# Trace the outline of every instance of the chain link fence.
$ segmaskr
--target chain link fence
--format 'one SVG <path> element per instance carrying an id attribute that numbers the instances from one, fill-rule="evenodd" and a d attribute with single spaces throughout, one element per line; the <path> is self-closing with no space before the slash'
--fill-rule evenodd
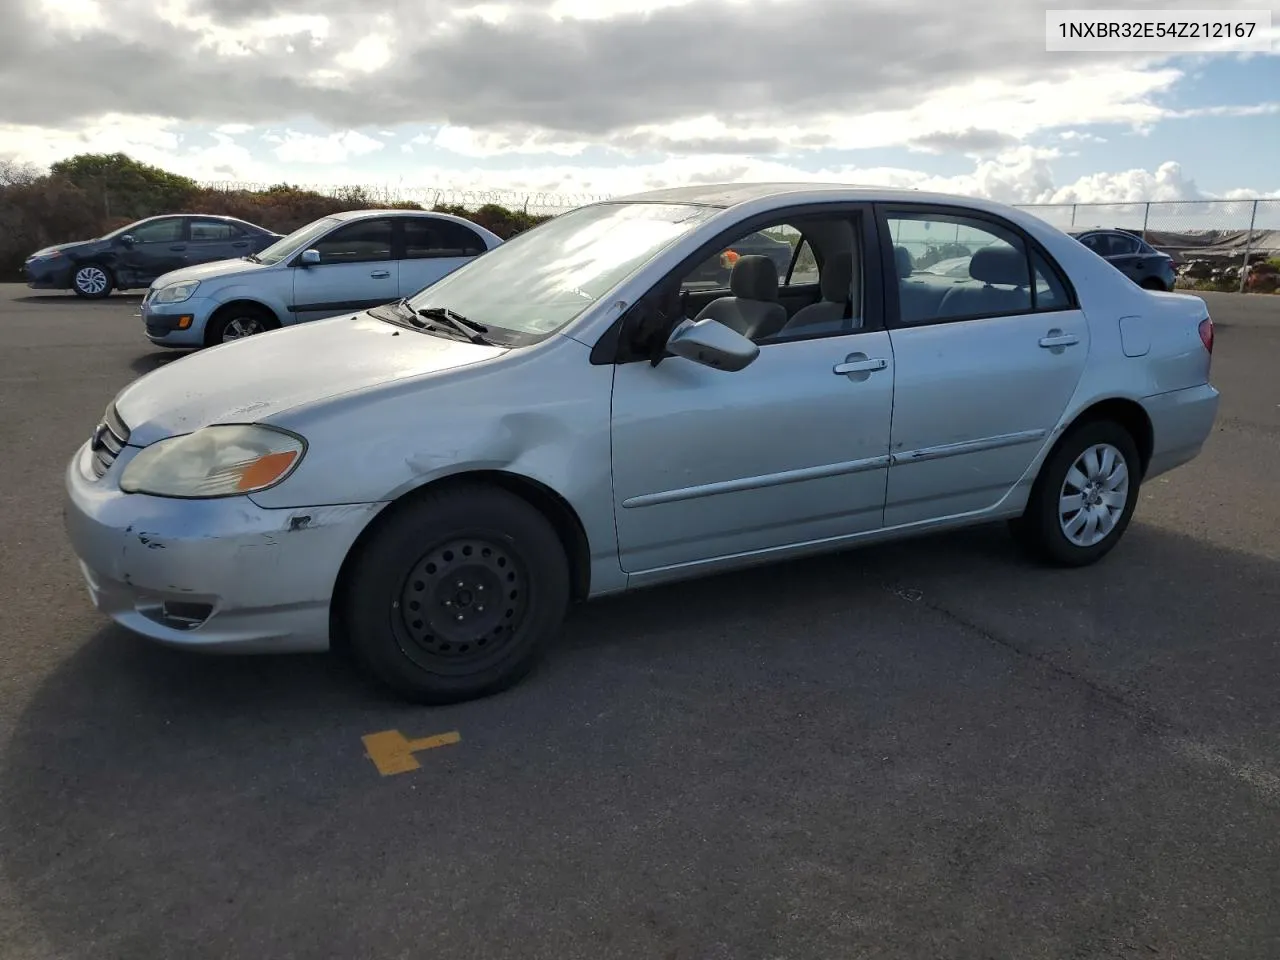
<path id="1" fill-rule="evenodd" d="M 529 192 L 441 187 L 410 187 L 399 185 L 373 185 L 345 186 L 302 184 L 289 184 L 291 188 L 342 200 L 357 195 L 373 205 L 388 204 L 417 203 L 429 209 L 435 205 L 454 206 L 473 209 L 490 204 L 534 215 L 553 215 L 592 203 L 610 199 L 608 194 L 545 192 Z M 264 192 L 272 189 L 272 184 L 235 181 L 202 182 L 201 188 L 224 193 L 247 192 Z"/>
<path id="2" fill-rule="evenodd" d="M 1157 249 L 1172 256 L 1178 264 L 1179 284 L 1188 288 L 1246 292 L 1275 292 L 1280 285 L 1280 199 L 1228 200 L 1016 205 L 1063 230 L 1077 232 L 1097 228 L 1117 228 L 1135 233 Z"/>

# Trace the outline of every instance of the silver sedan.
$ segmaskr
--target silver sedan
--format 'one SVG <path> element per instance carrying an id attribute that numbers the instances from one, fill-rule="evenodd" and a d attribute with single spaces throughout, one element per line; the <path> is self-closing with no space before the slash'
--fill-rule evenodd
<path id="1" fill-rule="evenodd" d="M 728 569 L 975 524 L 1005 521 L 1034 558 L 1064 567 L 1096 563 L 1119 543 L 1138 503 L 1139 485 L 1196 457 L 1215 420 L 1219 395 L 1209 381 L 1214 327 L 1201 298 L 1142 290 L 1093 252 L 1031 214 L 993 203 L 942 195 L 817 185 L 723 185 L 666 190 L 579 208 L 487 252 L 411 298 L 363 312 L 263 334 L 180 359 L 126 386 L 66 469 L 68 531 L 96 607 L 131 630 L 161 642 L 197 650 L 259 652 L 339 649 L 409 700 L 439 704 L 494 693 L 524 676 L 575 601 Z M 738 255 L 717 289 L 701 281 L 738 241 L 759 233 L 791 247 L 791 257 Z"/>

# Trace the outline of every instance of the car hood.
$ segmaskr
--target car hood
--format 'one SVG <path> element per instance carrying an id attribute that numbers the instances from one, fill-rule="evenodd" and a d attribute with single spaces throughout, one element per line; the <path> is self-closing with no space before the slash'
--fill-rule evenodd
<path id="1" fill-rule="evenodd" d="M 89 248 L 101 242 L 97 240 L 91 240 L 87 241 L 76 241 L 52 245 L 38 250 L 33 253 L 28 255 L 28 259 L 40 256 L 44 256 L 55 252 L 64 253 L 70 253 L 82 249 Z"/>
<path id="2" fill-rule="evenodd" d="M 475 344 L 414 331 L 363 314 L 312 322 L 265 333 L 184 356 L 134 381 L 116 397 L 116 411 L 130 430 L 129 445 L 142 446 L 215 423 L 262 422 L 297 407 L 342 394 L 407 378 L 439 373 L 497 357 L 508 351 L 505 347 Z"/>
<path id="3" fill-rule="evenodd" d="M 176 282 L 197 281 L 204 281 L 234 276 L 240 274 L 271 269 L 277 264 L 263 264 L 243 259 L 217 261 L 181 268 L 162 275 L 151 286 L 156 287 Z"/>

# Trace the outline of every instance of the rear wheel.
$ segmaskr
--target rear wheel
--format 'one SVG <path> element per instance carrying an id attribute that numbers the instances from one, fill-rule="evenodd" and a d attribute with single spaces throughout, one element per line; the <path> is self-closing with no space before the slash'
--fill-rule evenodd
<path id="1" fill-rule="evenodd" d="M 1167 292 L 1168 288 L 1163 281 L 1155 277 L 1147 277 L 1140 284 L 1144 289 Z"/>
<path id="2" fill-rule="evenodd" d="M 274 316 L 265 309 L 251 305 L 233 306 L 214 315 L 206 329 L 205 342 L 207 346 L 230 342 L 277 328 L 278 324 Z"/>
<path id="3" fill-rule="evenodd" d="M 1141 461 L 1135 441 L 1125 428 L 1112 421 L 1090 421 L 1070 430 L 1042 468 L 1023 516 L 1012 524 L 1015 535 L 1036 558 L 1054 565 L 1077 567 L 1094 563 L 1113 549 L 1126 530 L 1136 506 L 1141 480 Z"/>
<path id="4" fill-rule="evenodd" d="M 72 288 L 77 295 L 86 299 L 100 299 L 109 296 L 114 288 L 114 279 L 109 269 L 99 264 L 91 263 L 76 268 L 72 276 Z"/>
<path id="5" fill-rule="evenodd" d="M 525 677 L 564 619 L 570 596 L 569 564 L 559 537 L 548 520 L 524 500 L 503 490 L 477 485 L 436 491 L 394 510 L 354 559 L 341 599 L 346 645 L 357 662 L 373 677 L 408 701 L 431 704 L 459 702 L 498 693 Z"/>

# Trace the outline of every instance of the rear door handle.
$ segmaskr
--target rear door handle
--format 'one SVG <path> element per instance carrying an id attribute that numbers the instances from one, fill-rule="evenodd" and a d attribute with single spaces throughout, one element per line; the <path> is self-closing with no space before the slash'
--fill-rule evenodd
<path id="1" fill-rule="evenodd" d="M 1079 341 L 1079 337 L 1072 334 L 1064 334 L 1058 330 L 1051 330 L 1048 335 L 1039 340 L 1039 346 L 1043 348 L 1048 348 L 1063 347 L 1077 344 Z"/>
<path id="2" fill-rule="evenodd" d="M 232 247 L 241 248 L 248 246 L 248 241 L 238 241 L 232 243 Z"/>
<path id="3" fill-rule="evenodd" d="M 385 270 L 377 270 L 370 273 L 371 278 L 380 279 L 390 278 L 390 272 Z"/>
<path id="4" fill-rule="evenodd" d="M 171 246 L 169 249 L 172 251 L 179 252 L 184 251 L 188 248 L 184 245 L 179 245 L 175 246 Z"/>
<path id="5" fill-rule="evenodd" d="M 854 355 L 854 357 L 847 358 L 845 362 L 833 366 L 833 373 L 837 375 L 847 375 L 857 373 L 867 373 L 886 369 L 888 362 L 884 359 L 870 359 L 866 358 L 854 359 L 862 355 Z"/>

